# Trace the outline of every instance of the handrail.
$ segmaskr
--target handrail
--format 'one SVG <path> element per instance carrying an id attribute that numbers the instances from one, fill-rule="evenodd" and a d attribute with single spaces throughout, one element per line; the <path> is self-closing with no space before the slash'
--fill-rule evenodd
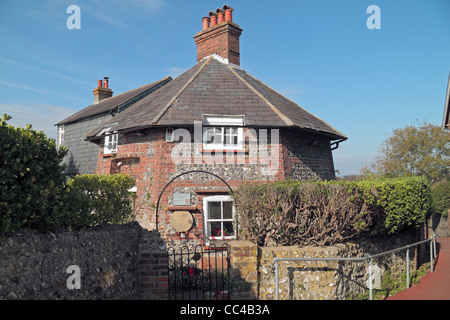
<path id="1" fill-rule="evenodd" d="M 436 258 L 436 237 L 433 232 L 433 237 L 428 239 L 423 240 L 415 243 L 400 247 L 395 249 L 372 255 L 364 257 L 355 257 L 351 258 L 339 257 L 315 258 L 305 257 L 307 258 L 274 258 L 275 264 L 276 299 L 277 301 L 279 298 L 279 262 L 282 261 L 362 261 L 369 260 L 369 282 L 370 300 L 374 299 L 373 298 L 372 291 L 372 260 L 375 258 L 392 253 L 403 250 L 407 250 L 406 255 L 407 287 L 409 289 L 409 248 L 414 247 L 423 243 L 430 242 L 430 252 L 431 272 L 433 272 L 433 259 Z"/>

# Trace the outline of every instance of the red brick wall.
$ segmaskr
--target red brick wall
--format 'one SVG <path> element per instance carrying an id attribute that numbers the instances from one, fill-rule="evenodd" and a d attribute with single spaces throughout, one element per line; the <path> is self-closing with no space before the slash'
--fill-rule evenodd
<path id="1" fill-rule="evenodd" d="M 214 54 L 218 55 L 229 60 L 229 62 L 240 66 L 240 59 L 239 38 L 242 31 L 237 25 L 230 21 L 226 21 L 220 24 L 202 31 L 197 34 L 194 38 L 197 45 L 197 62 L 208 56 Z"/>
<path id="2" fill-rule="evenodd" d="M 249 181 L 256 183 L 287 179 L 300 179 L 302 174 L 307 178 L 322 178 L 313 171 L 334 172 L 332 161 L 329 140 L 320 138 L 319 146 L 313 146 L 308 143 L 315 136 L 289 131 L 281 131 L 280 143 L 269 148 L 278 148 L 278 156 L 273 174 L 261 161 L 274 161 L 274 154 L 266 157 L 255 157 L 247 145 L 245 154 L 233 154 L 232 158 L 235 163 L 243 159 L 242 163 L 236 164 L 227 163 L 224 156 L 217 158 L 208 152 L 201 152 L 201 164 L 196 164 L 195 154 L 191 151 L 188 157 L 182 158 L 188 163 L 175 163 L 172 157 L 172 149 L 180 143 L 165 142 L 165 128 L 158 129 L 149 129 L 142 135 L 130 133 L 120 135 L 119 140 L 118 152 L 114 155 L 103 155 L 103 144 L 100 145 L 97 166 L 97 172 L 101 174 L 118 173 L 126 173 L 136 179 L 137 193 L 135 208 L 137 214 L 136 219 L 143 227 L 153 231 L 157 225 L 162 237 L 168 241 L 189 240 L 195 244 L 203 244 L 203 197 L 217 194 L 227 194 L 228 188 L 223 182 L 211 175 L 195 173 L 182 176 L 169 185 L 162 195 L 158 211 L 158 222 L 156 219 L 155 210 L 158 198 L 161 192 L 170 180 L 179 174 L 193 170 L 202 170 L 211 172 L 221 176 L 233 189 Z M 172 197 L 174 192 L 191 192 L 193 203 L 189 208 L 177 208 L 177 210 L 189 210 L 194 218 L 194 227 L 187 233 L 177 234 L 170 224 Z M 218 160 L 222 159 L 224 163 L 213 163 Z M 255 158 L 260 162 L 255 164 Z M 201 144 L 195 147 L 202 148 Z M 216 193 L 210 192 L 216 189 Z M 193 130 L 190 130 L 193 137 Z"/>

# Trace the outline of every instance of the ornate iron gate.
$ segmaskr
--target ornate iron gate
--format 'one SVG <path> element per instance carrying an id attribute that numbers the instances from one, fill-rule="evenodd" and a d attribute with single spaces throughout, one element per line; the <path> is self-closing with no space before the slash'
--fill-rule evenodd
<path id="1" fill-rule="evenodd" d="M 185 246 L 178 249 L 171 247 L 168 250 L 169 300 L 216 300 L 229 299 L 230 295 L 229 252 L 229 247 L 226 243 L 220 247 L 212 246 L 208 248 L 204 248 L 198 245 L 193 248 Z"/>

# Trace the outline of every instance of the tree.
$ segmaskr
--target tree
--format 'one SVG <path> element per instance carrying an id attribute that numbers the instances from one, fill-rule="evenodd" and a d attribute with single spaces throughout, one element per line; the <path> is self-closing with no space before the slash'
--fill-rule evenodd
<path id="1" fill-rule="evenodd" d="M 450 170 L 450 136 L 437 125 L 425 123 L 418 127 L 410 125 L 403 128 L 394 130 L 392 135 L 383 142 L 381 146 L 375 163 L 368 168 L 362 170 L 366 173 L 372 173 L 383 176 L 392 177 L 404 175 L 421 175 L 426 177 L 432 183 L 449 178 Z"/>

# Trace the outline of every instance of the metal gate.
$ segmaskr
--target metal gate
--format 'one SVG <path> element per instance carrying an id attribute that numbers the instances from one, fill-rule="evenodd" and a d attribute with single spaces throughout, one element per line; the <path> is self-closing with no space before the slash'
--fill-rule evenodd
<path id="1" fill-rule="evenodd" d="M 219 247 L 213 246 L 206 248 L 198 245 L 193 248 L 185 246 L 178 249 L 171 247 L 168 250 L 168 263 L 169 295 L 169 300 L 225 300 L 230 298 L 229 247 L 226 243 Z"/>

